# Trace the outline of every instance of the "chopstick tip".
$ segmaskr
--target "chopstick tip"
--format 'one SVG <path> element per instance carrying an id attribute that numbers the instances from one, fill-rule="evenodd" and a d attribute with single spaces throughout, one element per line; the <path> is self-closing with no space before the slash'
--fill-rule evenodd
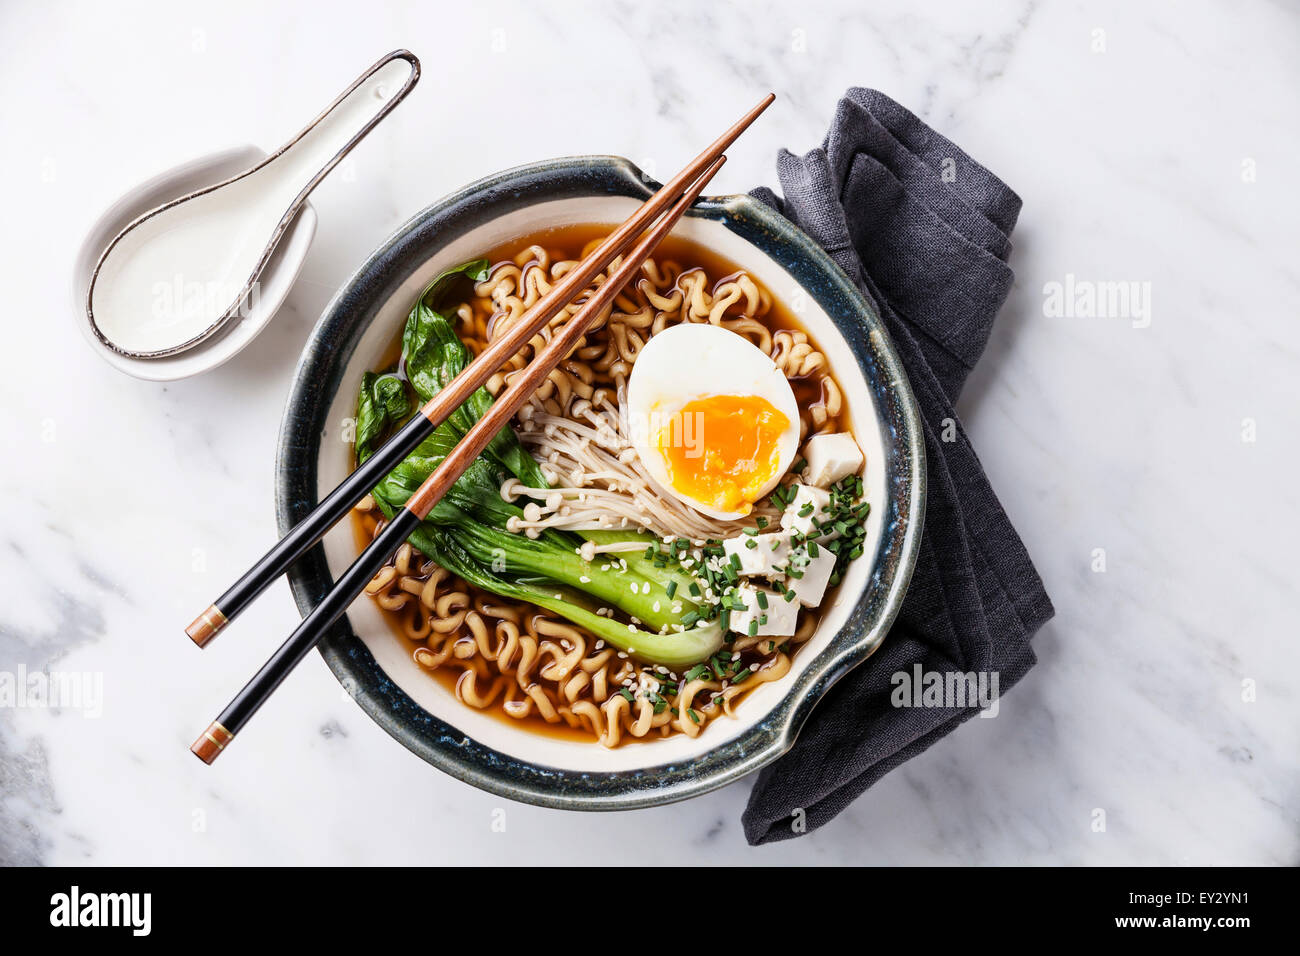
<path id="1" fill-rule="evenodd" d="M 742 119 L 738 124 L 741 128 L 745 128 L 761 115 L 776 99 L 776 94 L 770 91 L 766 96 L 757 103 Z"/>

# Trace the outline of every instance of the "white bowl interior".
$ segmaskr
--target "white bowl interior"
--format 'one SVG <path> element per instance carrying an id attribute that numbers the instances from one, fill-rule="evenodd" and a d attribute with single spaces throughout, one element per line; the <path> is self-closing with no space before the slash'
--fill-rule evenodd
<path id="1" fill-rule="evenodd" d="M 690 760 L 739 735 L 763 719 L 844 624 L 865 589 L 872 570 L 866 557 L 852 564 L 831 605 L 824 607 L 817 634 L 794 656 L 791 673 L 781 680 L 762 685 L 740 704 L 737 719 L 718 718 L 693 739 L 685 735 L 628 743 L 611 751 L 594 742 L 568 740 L 514 726 L 506 719 L 465 706 L 442 684 L 416 665 L 371 600 L 359 598 L 348 611 L 348 621 L 388 676 L 424 709 L 481 743 L 510 756 L 553 767 L 580 772 L 629 770 Z M 325 435 L 319 454 L 318 496 L 322 498 L 347 476 L 353 462 L 347 423 L 354 418 L 356 397 L 363 372 L 375 368 L 401 327 L 418 293 L 442 270 L 516 238 L 548 227 L 587 223 L 620 223 L 639 203 L 623 196 L 553 200 L 508 213 L 459 237 L 440 249 L 383 307 L 359 343 L 328 412 Z M 829 359 L 846 399 L 855 436 L 865 455 L 868 496 L 873 506 L 868 520 L 864 556 L 876 554 L 882 531 L 885 456 L 878 417 L 868 387 L 844 337 L 823 310 L 776 261 L 714 220 L 688 217 L 679 222 L 674 234 L 702 244 L 747 270 L 789 306 Z M 341 522 L 323 541 L 330 572 L 336 579 L 357 555 L 351 522 Z"/>
<path id="2" fill-rule="evenodd" d="M 92 273 L 103 252 L 120 231 L 144 213 L 174 199 L 235 176 L 266 157 L 266 152 L 254 146 L 242 146 L 204 156 L 163 172 L 125 194 L 98 219 L 85 237 L 75 260 L 71 292 L 74 317 L 86 341 L 108 364 L 129 375 L 151 381 L 174 381 L 210 370 L 233 358 L 265 328 L 285 300 L 304 263 L 316 229 L 317 213 L 306 201 L 287 228 L 259 278 L 259 296 L 245 317 L 232 321 L 210 339 L 175 355 L 141 359 L 121 354 L 106 346 L 95 334 L 85 307 Z"/>

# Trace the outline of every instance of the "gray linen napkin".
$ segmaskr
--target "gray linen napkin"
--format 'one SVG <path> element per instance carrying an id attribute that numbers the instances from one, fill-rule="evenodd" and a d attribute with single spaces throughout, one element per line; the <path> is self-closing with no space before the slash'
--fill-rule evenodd
<path id="1" fill-rule="evenodd" d="M 923 418 L 928 471 L 926 517 L 917 566 L 898 618 L 878 652 L 833 687 L 812 713 L 792 750 L 760 773 L 741 821 L 751 845 L 787 839 L 825 824 L 883 776 L 979 713 L 977 707 L 894 707 L 892 675 L 920 664 L 924 672 L 997 672 L 999 693 L 1005 693 L 1036 661 L 1028 640 L 1055 613 L 1034 566 L 994 493 L 952 407 L 979 356 L 1014 279 L 1006 260 L 1021 201 L 1005 184 L 910 112 L 879 91 L 854 87 L 842 99 L 823 147 L 798 158 L 783 150 L 777 160 L 783 199 L 760 187 L 753 195 L 782 212 L 822 245 L 844 271 L 878 307 L 906 368 Z"/>

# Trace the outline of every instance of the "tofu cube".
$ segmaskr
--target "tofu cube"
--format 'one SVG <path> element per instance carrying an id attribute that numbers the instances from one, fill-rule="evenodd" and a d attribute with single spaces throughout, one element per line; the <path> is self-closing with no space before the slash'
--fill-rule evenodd
<path id="1" fill-rule="evenodd" d="M 733 609 L 730 613 L 730 630 L 748 636 L 751 624 L 755 624 L 755 636 L 790 636 L 795 633 L 800 605 L 796 600 L 786 601 L 782 594 L 748 584 L 744 584 L 731 593 L 732 598 L 738 597 L 746 605 L 744 610 Z"/>
<path id="2" fill-rule="evenodd" d="M 738 573 L 744 576 L 778 577 L 782 575 L 790 554 L 790 539 L 787 533 L 771 533 L 756 535 L 742 535 L 722 541 L 727 560 L 734 554 L 738 556 L 739 564 Z M 754 547 L 748 546 L 753 541 Z"/>
<path id="3" fill-rule="evenodd" d="M 826 489 L 843 478 L 859 472 L 864 462 L 863 454 L 850 434 L 843 433 L 813 435 L 806 443 L 803 450 L 803 456 L 807 464 L 803 474 L 805 481 Z"/>
<path id="4" fill-rule="evenodd" d="M 792 574 L 787 577 L 785 584 L 787 588 L 794 591 L 799 604 L 806 607 L 816 607 L 821 604 L 836 563 L 836 555 L 824 548 L 818 548 L 816 556 L 809 556 L 805 549 L 799 548 L 791 556 L 790 567 L 801 574 L 798 578 Z"/>
<path id="5" fill-rule="evenodd" d="M 830 493 L 820 488 L 800 483 L 795 485 L 795 496 L 785 510 L 780 521 L 782 528 L 792 532 L 797 532 L 807 537 L 818 538 L 824 536 L 828 539 L 837 536 L 837 532 L 831 531 L 827 533 L 820 532 L 814 525 L 814 521 L 827 521 L 831 515 L 822 509 L 830 506 Z"/>

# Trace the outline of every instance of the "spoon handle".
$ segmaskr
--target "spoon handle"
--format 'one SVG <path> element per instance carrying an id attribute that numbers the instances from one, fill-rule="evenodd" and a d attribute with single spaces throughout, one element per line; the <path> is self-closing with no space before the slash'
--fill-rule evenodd
<path id="1" fill-rule="evenodd" d="M 274 167 L 277 180 L 301 186 L 285 217 L 286 222 L 293 216 L 311 191 L 344 157 L 367 134 L 403 99 L 420 78 L 420 64 L 415 55 L 405 50 L 396 50 L 383 57 L 368 69 L 301 131 L 260 165 L 260 172 Z"/>

